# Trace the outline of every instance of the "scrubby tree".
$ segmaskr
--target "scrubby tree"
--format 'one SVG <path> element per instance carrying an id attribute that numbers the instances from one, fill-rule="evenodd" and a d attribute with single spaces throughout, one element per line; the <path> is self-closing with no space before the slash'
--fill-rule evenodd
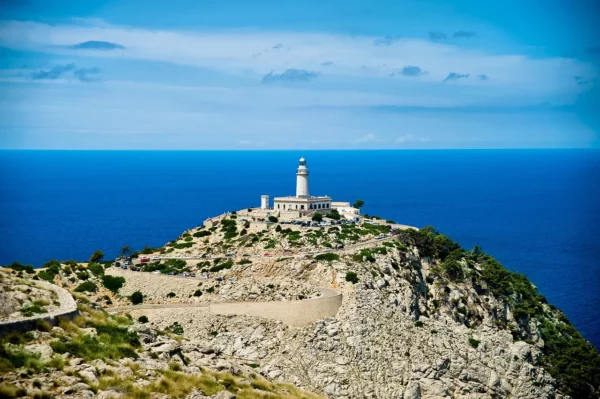
<path id="1" fill-rule="evenodd" d="M 331 212 L 327 213 L 326 217 L 336 220 L 340 220 L 340 216 L 341 217 L 337 209 L 333 209 Z"/>
<path id="2" fill-rule="evenodd" d="M 142 293 L 139 291 L 137 291 L 133 293 L 130 298 L 132 304 L 135 305 L 143 303 L 144 298 Z"/>
<path id="3" fill-rule="evenodd" d="M 134 251 L 130 246 L 126 245 L 120 249 L 119 254 L 120 257 L 128 257 L 132 255 Z"/>
<path id="4" fill-rule="evenodd" d="M 321 222 L 323 220 L 323 216 L 319 213 L 315 213 L 314 215 L 313 213 L 312 220 L 316 222 Z"/>
<path id="5" fill-rule="evenodd" d="M 99 263 L 104 257 L 104 253 L 100 250 L 96 250 L 91 256 L 89 260 L 89 263 Z"/>
<path id="6" fill-rule="evenodd" d="M 102 283 L 104 287 L 115 293 L 124 285 L 125 281 L 126 280 L 122 277 L 106 275 L 105 274 L 102 278 Z"/>
<path id="7" fill-rule="evenodd" d="M 277 223 L 278 222 L 278 218 L 274 216 L 270 216 L 269 215 L 268 220 L 273 223 Z"/>
<path id="8" fill-rule="evenodd" d="M 347 272 L 345 277 L 346 281 L 353 283 L 351 284 L 356 284 L 359 280 L 357 274 L 354 272 L 351 271 Z"/>
<path id="9" fill-rule="evenodd" d="M 364 205 L 364 201 L 359 199 L 354 202 L 353 207 L 359 209 L 363 207 Z"/>

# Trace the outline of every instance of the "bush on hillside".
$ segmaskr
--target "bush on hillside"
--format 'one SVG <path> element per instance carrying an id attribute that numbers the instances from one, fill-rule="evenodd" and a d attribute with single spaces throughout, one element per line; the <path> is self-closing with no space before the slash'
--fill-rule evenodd
<path id="1" fill-rule="evenodd" d="M 149 320 L 147 316 L 143 315 L 138 318 L 138 322 L 143 323 L 147 323 Z"/>
<path id="2" fill-rule="evenodd" d="M 319 213 L 314 213 L 312 217 L 312 221 L 319 222 L 321 222 L 323 220 L 323 216 Z"/>
<path id="3" fill-rule="evenodd" d="M 95 275 L 97 276 L 101 276 L 104 275 L 104 269 L 102 265 L 97 263 L 93 263 L 88 265 L 88 269 Z"/>
<path id="4" fill-rule="evenodd" d="M 276 223 L 278 222 L 278 218 L 274 216 L 269 216 L 268 218 L 269 222 Z"/>
<path id="5" fill-rule="evenodd" d="M 111 291 L 115 293 L 117 293 L 119 289 L 123 286 L 125 282 L 125 278 L 118 276 L 114 276 L 106 275 L 102 277 L 102 283 L 104 287 Z"/>
<path id="6" fill-rule="evenodd" d="M 130 300 L 133 305 L 135 305 L 143 303 L 144 298 L 143 294 L 139 291 L 135 291 L 130 297 Z"/>
<path id="7" fill-rule="evenodd" d="M 345 280 L 354 284 L 358 283 L 359 280 L 357 274 L 354 272 L 350 271 L 346 273 Z"/>
<path id="8" fill-rule="evenodd" d="M 211 235 L 211 232 L 207 230 L 203 230 L 198 232 L 197 232 L 193 234 L 193 237 L 199 238 L 204 237 Z"/>
<path id="9" fill-rule="evenodd" d="M 35 272 L 32 265 L 25 265 L 21 264 L 18 262 L 13 262 L 13 263 L 7 266 L 7 267 L 12 269 L 16 271 L 24 271 L 28 273 L 32 274 Z"/>
<path id="10" fill-rule="evenodd" d="M 331 261 L 339 260 L 339 255 L 334 253 L 324 253 L 326 254 L 321 254 L 314 257 L 315 260 L 332 262 Z"/>
<path id="11" fill-rule="evenodd" d="M 336 220 L 340 220 L 341 217 L 337 209 L 333 209 L 332 211 L 326 214 L 326 217 Z"/>
<path id="12" fill-rule="evenodd" d="M 93 282 L 89 281 L 85 281 L 79 285 L 73 290 L 76 292 L 96 292 L 98 288 L 97 287 Z"/>
<path id="13" fill-rule="evenodd" d="M 90 263 L 97 263 L 101 261 L 104 257 L 104 253 L 100 250 L 96 250 L 91 256 L 89 260 Z"/>

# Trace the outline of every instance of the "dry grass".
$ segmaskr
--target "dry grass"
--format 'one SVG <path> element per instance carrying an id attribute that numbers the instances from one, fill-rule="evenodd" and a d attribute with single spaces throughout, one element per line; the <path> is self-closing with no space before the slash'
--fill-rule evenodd
<path id="1" fill-rule="evenodd" d="M 211 396 L 222 390 L 227 390 L 233 393 L 240 399 L 322 399 L 322 397 L 311 393 L 305 392 L 291 385 L 283 384 L 274 384 L 260 377 L 254 377 L 249 384 L 247 379 L 226 373 L 220 373 L 203 370 L 201 374 L 191 375 L 170 370 L 166 370 L 160 379 L 146 386 L 139 386 L 134 383 L 133 378 L 123 379 L 116 377 L 101 377 L 98 384 L 95 388 L 99 390 L 111 390 L 121 393 L 123 399 L 148 399 L 155 393 L 165 394 L 172 398 L 185 398 L 194 390 L 202 391 L 204 395 Z"/>

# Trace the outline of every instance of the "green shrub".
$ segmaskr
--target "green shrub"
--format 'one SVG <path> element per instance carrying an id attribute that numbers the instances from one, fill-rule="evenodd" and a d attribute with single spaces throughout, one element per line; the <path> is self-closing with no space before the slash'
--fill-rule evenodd
<path id="1" fill-rule="evenodd" d="M 130 297 L 130 300 L 133 305 L 135 305 L 143 303 L 144 298 L 143 294 L 139 291 L 135 291 Z"/>
<path id="2" fill-rule="evenodd" d="M 172 245 L 173 248 L 178 249 L 183 249 L 190 248 L 195 244 L 192 242 L 186 242 L 184 243 L 177 243 Z"/>
<path id="3" fill-rule="evenodd" d="M 314 213 L 311 219 L 316 222 L 320 222 L 324 219 L 323 218 L 322 214 L 318 213 Z"/>
<path id="4" fill-rule="evenodd" d="M 44 332 L 49 332 L 51 331 L 53 326 L 47 320 L 39 319 L 36 322 L 36 330 Z"/>
<path id="5" fill-rule="evenodd" d="M 26 317 L 30 317 L 34 315 L 34 314 L 38 314 L 47 313 L 47 310 L 42 306 L 38 304 L 33 303 L 29 303 L 31 304 L 25 305 L 20 309 L 21 314 Z"/>
<path id="6" fill-rule="evenodd" d="M 317 260 L 322 261 L 327 261 L 329 262 L 339 260 L 339 255 L 334 253 L 325 253 L 323 254 L 318 255 L 313 259 Z"/>
<path id="7" fill-rule="evenodd" d="M 88 280 L 89 276 L 89 275 L 86 271 L 83 271 L 76 273 L 77 278 L 80 280 Z"/>
<path id="8" fill-rule="evenodd" d="M 176 294 L 173 292 L 169 292 L 167 295 L 168 298 L 172 298 L 176 297 Z"/>
<path id="9" fill-rule="evenodd" d="M 49 282 L 53 283 L 55 278 L 56 274 L 52 273 L 49 272 L 44 270 L 45 271 L 41 271 L 36 275 L 38 276 L 42 279 Z"/>
<path id="10" fill-rule="evenodd" d="M 193 234 L 193 237 L 199 238 L 204 237 L 211 235 L 211 232 L 207 230 L 201 230 L 203 231 L 199 231 Z"/>
<path id="11" fill-rule="evenodd" d="M 117 293 L 120 288 L 122 288 L 125 282 L 125 278 L 119 276 L 115 276 L 105 275 L 102 278 L 102 283 L 104 287 L 111 291 L 115 293 Z"/>
<path id="12" fill-rule="evenodd" d="M 20 272 L 24 271 L 28 273 L 32 274 L 35 272 L 32 265 L 25 265 L 21 264 L 18 262 L 13 262 L 12 264 L 7 266 L 7 267 Z"/>
<path id="13" fill-rule="evenodd" d="M 469 339 L 469 344 L 474 348 L 478 348 L 479 345 L 481 341 L 475 339 L 471 337 Z"/>
<path id="14" fill-rule="evenodd" d="M 268 218 L 269 222 L 276 223 L 278 222 L 278 218 L 274 216 L 269 216 Z"/>
<path id="15" fill-rule="evenodd" d="M 176 321 L 171 325 L 166 328 L 166 330 L 174 334 L 179 335 L 183 335 L 184 331 L 183 327 Z"/>
<path id="16" fill-rule="evenodd" d="M 76 292 L 96 292 L 98 289 L 95 283 L 94 283 L 90 281 L 85 281 L 79 285 L 73 290 Z"/>
<path id="17" fill-rule="evenodd" d="M 184 240 L 186 242 L 191 242 L 193 241 L 193 237 L 189 236 L 187 237 L 185 237 Z"/>
<path id="18" fill-rule="evenodd" d="M 240 265 L 250 264 L 253 262 L 249 259 L 242 259 L 237 263 Z"/>
<path id="19" fill-rule="evenodd" d="M 89 260 L 89 263 L 96 263 L 101 261 L 104 257 L 104 253 L 100 250 L 96 250 L 91 256 Z"/>
<path id="20" fill-rule="evenodd" d="M 424 325 L 425 324 L 421 321 L 417 321 L 414 323 L 415 327 L 423 327 Z"/>
<path id="21" fill-rule="evenodd" d="M 333 210 L 326 214 L 326 217 L 336 220 L 340 220 L 341 217 L 337 209 L 333 209 Z"/>
<path id="22" fill-rule="evenodd" d="M 356 284 L 359 280 L 357 274 L 354 272 L 350 271 L 346 273 L 345 280 L 352 283 L 352 284 Z"/>
<path id="23" fill-rule="evenodd" d="M 88 265 L 88 268 L 94 275 L 99 276 L 103 276 L 104 274 L 104 269 L 101 264 L 95 263 L 93 263 Z"/>
<path id="24" fill-rule="evenodd" d="M 198 289 L 198 290 L 195 291 L 193 295 L 195 297 L 200 297 L 202 295 L 202 291 Z"/>
<path id="25" fill-rule="evenodd" d="M 138 322 L 143 323 L 147 323 L 149 320 L 147 316 L 143 315 L 138 318 Z"/>
<path id="26" fill-rule="evenodd" d="M 233 266 L 233 262 L 232 260 L 228 260 L 228 261 L 222 263 L 214 266 L 209 269 L 210 272 L 217 272 L 225 269 L 229 269 Z"/>

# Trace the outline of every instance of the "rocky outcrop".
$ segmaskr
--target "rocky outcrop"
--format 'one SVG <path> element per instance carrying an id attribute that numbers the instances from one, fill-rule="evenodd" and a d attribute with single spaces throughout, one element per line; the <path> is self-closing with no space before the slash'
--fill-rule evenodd
<path id="1" fill-rule="evenodd" d="M 71 294 L 64 289 L 48 282 L 17 277 L 12 271 L 0 268 L 0 303 L 5 316 L 0 322 L 0 334 L 16 331 L 21 332 L 34 329 L 37 321 L 42 320 L 55 324 L 58 317 L 73 317 L 78 314 L 77 305 Z"/>
<path id="2" fill-rule="evenodd" d="M 211 347 L 226 355 L 261 365 L 257 369 L 267 378 L 289 382 L 321 392 L 332 398 L 348 398 L 375 397 L 379 398 L 498 397 L 531 398 L 558 397 L 553 380 L 538 363 L 540 352 L 536 345 L 514 341 L 511 333 L 496 326 L 488 315 L 488 310 L 499 305 L 494 298 L 481 296 L 466 286 L 453 285 L 449 288 L 427 283 L 429 265 L 415 253 L 407 253 L 395 247 L 389 249 L 386 255 L 375 255 L 375 262 L 341 261 L 319 263 L 305 279 L 317 284 L 327 284 L 323 280 L 334 274 L 335 282 L 344 295 L 343 305 L 334 317 L 327 317 L 307 327 L 293 328 L 279 322 L 244 316 L 215 316 L 205 309 L 199 309 L 193 315 L 181 310 L 156 310 L 133 312 L 134 318 L 144 313 L 158 328 L 165 328 L 177 321 L 182 323 L 185 335 L 202 346 Z M 474 314 L 482 314 L 479 324 L 468 327 L 455 310 L 470 305 Z M 358 273 L 359 282 L 354 285 L 345 281 L 347 271 Z M 282 274 L 294 273 L 292 268 L 282 269 Z M 434 311 L 434 302 L 439 308 Z"/>

